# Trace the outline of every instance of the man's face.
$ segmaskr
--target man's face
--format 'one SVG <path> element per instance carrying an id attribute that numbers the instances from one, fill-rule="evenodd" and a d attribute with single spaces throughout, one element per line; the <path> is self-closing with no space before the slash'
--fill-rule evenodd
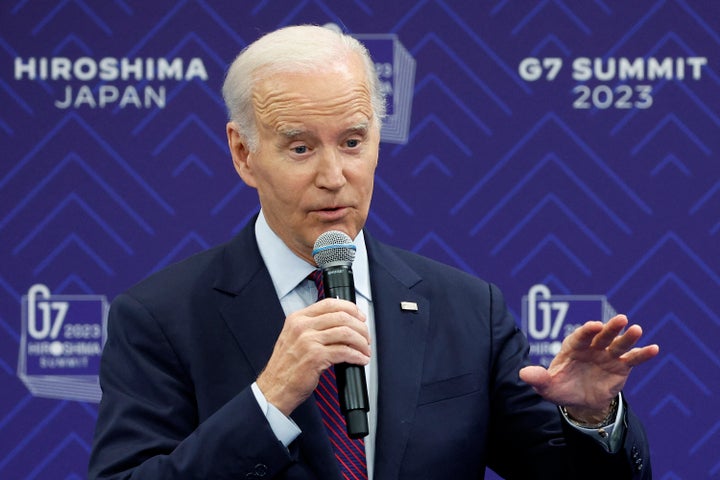
<path id="1" fill-rule="evenodd" d="M 374 173 L 377 164 L 379 144 L 379 125 L 373 115 L 370 95 L 360 58 L 352 58 L 346 65 L 311 73 L 283 73 L 273 75 L 258 84 L 253 96 L 258 132 L 258 146 L 255 152 L 249 152 L 236 133 L 232 124 L 228 124 L 228 137 L 236 169 L 246 183 L 257 189 L 261 205 L 269 225 L 294 253 L 313 263 L 311 252 L 317 236 L 328 230 L 341 230 L 354 239 L 366 221 L 372 196 Z"/>

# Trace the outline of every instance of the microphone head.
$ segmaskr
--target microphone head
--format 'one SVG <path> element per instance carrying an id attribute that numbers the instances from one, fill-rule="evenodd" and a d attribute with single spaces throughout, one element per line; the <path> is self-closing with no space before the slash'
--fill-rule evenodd
<path id="1" fill-rule="evenodd" d="M 356 248 L 351 239 L 348 235 L 341 231 L 331 230 L 320 235 L 315 242 L 312 254 L 315 261 L 319 268 L 323 269 L 330 266 L 337 265 L 351 265 L 354 260 Z"/>

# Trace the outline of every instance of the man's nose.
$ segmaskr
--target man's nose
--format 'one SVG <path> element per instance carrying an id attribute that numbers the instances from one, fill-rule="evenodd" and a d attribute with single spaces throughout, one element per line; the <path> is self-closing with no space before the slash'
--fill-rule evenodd
<path id="1" fill-rule="evenodd" d="M 320 159 L 317 166 L 316 183 L 319 188 L 337 189 L 343 186 L 346 182 L 344 170 L 344 160 L 342 154 L 334 149 L 323 149 L 319 156 Z"/>

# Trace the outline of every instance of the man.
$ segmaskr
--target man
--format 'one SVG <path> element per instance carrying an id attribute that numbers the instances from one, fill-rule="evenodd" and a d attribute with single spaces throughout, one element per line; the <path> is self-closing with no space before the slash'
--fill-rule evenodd
<path id="1" fill-rule="evenodd" d="M 233 241 L 192 257 L 136 285 L 113 302 L 101 370 L 102 399 L 90 464 L 90 478 L 229 478 L 260 477 L 284 479 L 339 478 L 346 462 L 337 458 L 314 393 L 322 373 L 341 361 L 366 367 L 370 402 L 370 433 L 359 448 L 361 467 L 374 479 L 481 479 L 487 465 L 507 478 L 651 478 L 648 448 L 642 427 L 620 394 L 631 368 L 657 355 L 657 346 L 634 348 L 642 332 L 620 315 L 607 323 L 589 322 L 569 337 L 549 369 L 525 366 L 527 343 L 507 312 L 500 291 L 488 283 L 425 258 L 378 243 L 363 229 L 370 205 L 384 108 L 369 55 L 357 41 L 318 26 L 289 27 L 266 35 L 242 52 L 231 66 L 223 90 L 231 117 L 226 130 L 234 167 L 244 182 L 258 191 L 261 213 Z M 305 277 L 316 268 L 311 254 L 316 237 L 331 229 L 347 233 L 358 247 L 354 269 L 358 305 L 339 299 L 314 300 L 315 286 Z M 401 301 L 418 307 L 403 311 Z"/>

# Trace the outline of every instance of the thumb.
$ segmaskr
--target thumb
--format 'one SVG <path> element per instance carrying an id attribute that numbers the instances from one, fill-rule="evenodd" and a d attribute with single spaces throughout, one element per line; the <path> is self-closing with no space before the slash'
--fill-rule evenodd
<path id="1" fill-rule="evenodd" d="M 519 372 L 520 379 L 527 383 L 536 389 L 542 390 L 551 380 L 549 372 L 544 368 L 540 366 L 528 366 L 521 369 Z"/>

